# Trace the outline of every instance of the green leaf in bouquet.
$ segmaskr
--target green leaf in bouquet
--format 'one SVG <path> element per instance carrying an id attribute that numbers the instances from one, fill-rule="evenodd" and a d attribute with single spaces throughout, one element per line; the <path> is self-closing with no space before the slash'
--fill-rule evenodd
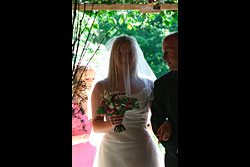
<path id="1" fill-rule="evenodd" d="M 119 111 L 120 116 L 121 115 L 125 115 L 123 114 L 127 111 L 127 107 L 126 106 L 122 107 Z"/>
<path id="2" fill-rule="evenodd" d="M 103 114 L 104 112 L 104 108 L 100 106 L 98 106 L 97 114 L 98 113 L 99 114 Z"/>
<path id="3" fill-rule="evenodd" d="M 140 108 L 139 104 L 136 104 L 135 108 L 137 109 L 141 109 Z"/>
<path id="4" fill-rule="evenodd" d="M 119 125 L 115 126 L 114 131 L 115 132 L 119 133 L 127 129 L 121 124 Z"/>
<path id="5" fill-rule="evenodd" d="M 122 98 L 121 101 L 121 102 L 123 106 L 125 102 L 126 104 L 127 100 L 124 98 Z"/>
<path id="6" fill-rule="evenodd" d="M 137 101 L 137 99 L 133 98 L 132 101 L 132 103 L 136 103 Z"/>

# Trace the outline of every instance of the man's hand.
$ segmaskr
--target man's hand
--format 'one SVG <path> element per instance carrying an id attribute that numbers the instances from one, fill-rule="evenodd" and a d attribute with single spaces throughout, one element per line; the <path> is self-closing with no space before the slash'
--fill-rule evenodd
<path id="1" fill-rule="evenodd" d="M 158 137 L 158 143 L 160 143 L 162 141 L 168 141 L 171 135 L 171 126 L 169 121 L 167 120 L 168 121 L 164 121 L 164 122 L 160 127 L 157 132 L 156 136 Z"/>

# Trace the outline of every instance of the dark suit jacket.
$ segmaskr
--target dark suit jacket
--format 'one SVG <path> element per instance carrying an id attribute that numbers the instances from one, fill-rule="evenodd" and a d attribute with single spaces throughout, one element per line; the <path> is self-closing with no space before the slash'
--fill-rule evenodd
<path id="1" fill-rule="evenodd" d="M 172 71 L 157 79 L 154 83 L 154 89 L 153 93 L 154 99 L 152 103 L 151 109 L 152 113 L 151 120 L 153 132 L 156 134 L 158 130 L 161 125 L 166 119 L 168 116 L 168 119 L 171 125 L 171 136 L 168 141 L 163 141 L 161 142 L 162 144 L 165 148 L 167 153 L 176 158 L 177 158 L 177 154 L 176 153 L 178 145 L 178 72 L 176 71 Z"/>

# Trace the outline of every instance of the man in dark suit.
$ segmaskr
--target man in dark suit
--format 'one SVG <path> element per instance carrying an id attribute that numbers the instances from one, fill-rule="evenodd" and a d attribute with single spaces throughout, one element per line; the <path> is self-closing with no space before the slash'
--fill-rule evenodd
<path id="1" fill-rule="evenodd" d="M 154 89 L 153 93 L 154 99 L 151 106 L 152 115 L 151 118 L 152 128 L 154 133 L 165 148 L 166 153 L 165 158 L 165 167 L 178 167 L 178 31 L 167 36 L 163 40 L 162 47 L 164 54 L 163 58 L 169 66 L 170 72 L 164 75 L 157 79 L 154 83 Z"/>

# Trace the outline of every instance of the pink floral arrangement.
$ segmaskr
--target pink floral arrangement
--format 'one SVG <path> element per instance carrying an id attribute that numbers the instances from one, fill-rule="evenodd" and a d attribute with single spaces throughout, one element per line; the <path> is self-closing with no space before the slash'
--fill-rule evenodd
<path id="1" fill-rule="evenodd" d="M 114 93 L 108 92 L 106 92 L 101 102 L 98 107 L 97 113 L 101 116 L 107 115 L 105 116 L 111 116 L 114 114 L 120 115 L 124 115 L 126 111 L 134 109 L 138 109 L 140 108 L 136 98 L 128 97 L 130 96 L 125 95 L 125 93 L 113 92 Z M 121 124 L 116 126 L 115 125 L 114 132 L 121 132 L 125 130 L 125 127 Z"/>

